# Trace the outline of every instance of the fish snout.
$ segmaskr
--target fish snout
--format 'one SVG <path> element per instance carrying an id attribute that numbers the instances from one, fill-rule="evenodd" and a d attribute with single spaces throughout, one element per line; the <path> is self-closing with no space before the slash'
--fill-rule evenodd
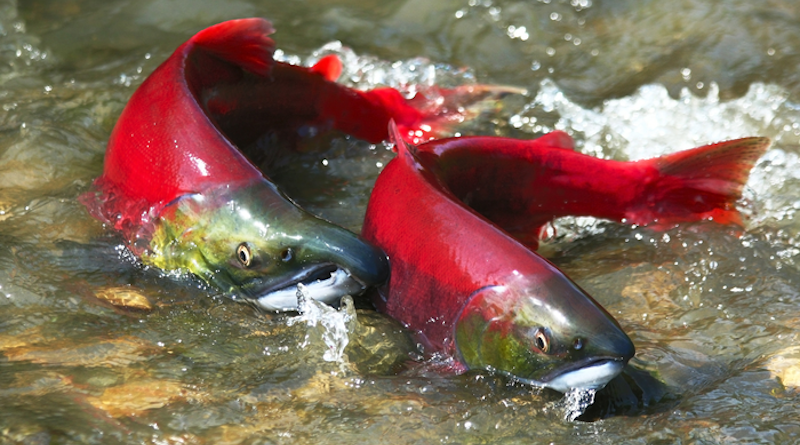
<path id="1" fill-rule="evenodd" d="M 388 281 L 390 270 L 388 256 L 378 247 L 349 231 L 334 225 L 327 225 L 318 229 L 301 249 L 304 260 L 325 261 L 335 265 L 344 270 L 354 279 L 363 285 L 365 289 L 377 286 Z"/>
<path id="2" fill-rule="evenodd" d="M 272 311 L 297 311 L 302 297 L 336 305 L 344 295 L 357 295 L 388 280 L 389 264 L 385 253 L 356 234 L 303 210 L 282 193 L 275 185 L 265 180 L 239 186 L 227 186 L 206 191 L 201 198 L 190 203 L 184 213 L 191 211 L 191 217 L 182 219 L 195 221 L 190 232 L 197 238 L 197 244 L 203 246 L 206 258 L 213 258 L 208 267 L 199 274 L 231 296 L 249 301 L 261 308 Z"/>
<path id="3" fill-rule="evenodd" d="M 600 389 L 620 372 L 636 352 L 633 343 L 611 316 L 584 293 L 560 294 L 557 299 L 531 295 L 530 288 L 517 288 L 513 286 L 489 286 L 473 293 L 455 324 L 455 343 L 460 358 L 467 367 L 474 369 L 492 369 L 531 384 L 566 392 L 573 388 L 584 389 Z"/>
<path id="4" fill-rule="evenodd" d="M 567 392 L 573 388 L 599 390 L 620 373 L 635 354 L 635 347 L 630 338 L 615 324 L 606 328 L 603 336 L 587 337 L 581 334 L 563 340 L 566 350 L 564 354 L 565 358 L 561 364 L 535 381 L 530 382 L 562 392 Z"/>
<path id="5" fill-rule="evenodd" d="M 260 292 L 253 300 L 262 309 L 278 311 L 292 311 L 300 309 L 300 291 L 302 296 L 330 304 L 337 305 L 343 295 L 358 295 L 370 288 L 382 284 L 389 279 L 389 264 L 387 256 L 382 250 L 343 228 L 319 220 L 320 224 L 305 232 L 309 235 L 297 238 L 282 248 L 280 258 L 281 272 L 274 275 L 282 277 L 281 282 L 272 285 Z"/>
<path id="6" fill-rule="evenodd" d="M 635 347 L 632 341 L 616 323 L 614 327 L 607 327 L 604 336 L 598 341 L 600 344 L 595 351 L 591 351 L 596 355 L 603 355 L 617 359 L 626 363 L 635 355 Z M 589 343 L 591 346 L 591 339 Z"/>

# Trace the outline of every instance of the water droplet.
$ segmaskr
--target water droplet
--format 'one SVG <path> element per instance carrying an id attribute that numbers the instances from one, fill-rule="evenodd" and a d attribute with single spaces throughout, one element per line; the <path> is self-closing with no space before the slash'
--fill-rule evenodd
<path id="1" fill-rule="evenodd" d="M 597 391 L 596 389 L 585 389 L 573 388 L 565 394 L 563 401 L 563 407 L 566 421 L 573 421 L 579 417 L 590 405 L 594 403 L 595 395 Z"/>

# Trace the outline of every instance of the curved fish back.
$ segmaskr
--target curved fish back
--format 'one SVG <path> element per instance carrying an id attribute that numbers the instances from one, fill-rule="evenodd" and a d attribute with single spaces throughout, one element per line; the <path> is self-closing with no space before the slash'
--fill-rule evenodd
<path id="1" fill-rule="evenodd" d="M 204 61 L 207 71 L 203 77 L 208 82 L 218 81 L 217 76 L 208 73 L 229 73 L 243 68 L 256 70 L 265 75 L 271 63 L 272 41 L 264 34 L 271 30 L 269 23 L 261 19 L 246 19 L 221 24 L 203 31 L 185 43 L 138 88 L 123 111 L 112 133 L 106 153 L 104 172 L 99 182 L 103 187 L 112 187 L 128 200 L 141 200 L 151 205 L 164 204 L 184 194 L 197 192 L 211 185 L 252 180 L 262 175 L 217 129 L 197 101 L 193 89 L 198 89 L 197 80 L 201 77 L 190 75 L 198 69 L 197 64 Z"/>

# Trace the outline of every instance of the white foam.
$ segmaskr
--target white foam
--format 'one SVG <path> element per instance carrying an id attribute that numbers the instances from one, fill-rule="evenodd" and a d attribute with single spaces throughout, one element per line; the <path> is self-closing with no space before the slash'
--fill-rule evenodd
<path id="1" fill-rule="evenodd" d="M 685 88 L 678 99 L 671 98 L 663 85 L 644 85 L 631 96 L 607 100 L 598 108 L 588 109 L 569 100 L 553 81 L 546 79 L 540 83 L 540 88 L 535 98 L 509 120 L 513 126 L 535 132 L 565 130 L 577 138 L 584 152 L 609 158 L 609 146 L 620 148 L 618 154 L 631 160 L 648 158 L 717 141 L 748 136 L 765 136 L 785 138 L 784 129 L 772 128 L 777 121 L 788 113 L 798 115 L 796 108 L 787 102 L 788 92 L 775 85 L 753 84 L 746 96 L 726 102 L 720 101 L 716 84 L 709 85 L 707 97 L 696 97 Z M 530 118 L 541 112 L 558 114 L 559 118 L 553 126 L 543 126 Z M 791 127 L 787 130 L 795 130 L 793 140 L 798 141 L 800 126 Z"/>
<path id="2" fill-rule="evenodd" d="M 299 323 L 305 323 L 311 333 L 319 336 L 326 347 L 321 358 L 326 361 L 331 362 L 346 363 L 344 351 L 349 342 L 349 335 L 354 329 L 356 321 L 356 314 L 352 298 L 348 296 L 341 297 L 341 306 L 339 310 L 318 301 L 307 295 L 306 287 L 298 283 L 296 294 L 300 315 L 292 318 L 288 321 L 289 326 Z M 308 346 L 309 336 L 303 346 Z"/>
<path id="3" fill-rule="evenodd" d="M 791 219 L 800 204 L 794 192 L 800 183 L 800 157 L 796 152 L 800 142 L 800 105 L 790 101 L 788 92 L 780 86 L 754 83 L 745 96 L 727 101 L 720 100 L 718 87 L 713 83 L 707 86 L 708 95 L 699 98 L 684 89 L 678 98 L 671 97 L 663 85 L 644 85 L 630 96 L 607 100 L 595 108 L 586 108 L 570 100 L 552 80 L 541 81 L 537 96 L 508 120 L 513 127 L 532 133 L 542 133 L 558 129 L 566 131 L 576 139 L 576 145 L 582 152 L 604 158 L 627 160 L 643 159 L 724 140 L 750 136 L 768 136 L 774 144 L 752 171 L 744 196 L 754 208 L 743 210 L 752 216 L 750 227 Z M 557 233 L 586 235 L 600 230 L 594 218 L 565 218 L 556 222 Z"/>
<path id="4" fill-rule="evenodd" d="M 595 397 L 597 390 L 595 389 L 572 389 L 566 393 L 562 403 L 563 403 L 564 418 L 568 421 L 575 421 L 580 415 L 584 413 L 587 408 L 594 403 Z"/>
<path id="5" fill-rule="evenodd" d="M 475 83 L 475 74 L 467 68 L 458 68 L 443 64 L 434 63 L 427 59 L 421 57 L 398 61 L 386 61 L 370 55 L 359 55 L 339 41 L 334 41 L 325 44 L 306 58 L 286 54 L 280 50 L 276 50 L 274 57 L 277 60 L 297 65 L 311 66 L 324 56 L 335 53 L 343 63 L 343 70 L 338 82 L 351 87 L 363 90 L 367 90 L 385 86 L 393 87 L 408 97 L 412 97 L 416 92 L 433 86 L 444 87 Z"/>

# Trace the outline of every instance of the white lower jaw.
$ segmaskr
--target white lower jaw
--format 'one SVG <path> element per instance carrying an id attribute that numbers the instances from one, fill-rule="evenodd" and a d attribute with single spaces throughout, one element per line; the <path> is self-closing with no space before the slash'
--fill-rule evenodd
<path id="1" fill-rule="evenodd" d="M 562 374 L 542 385 L 566 394 L 570 389 L 591 389 L 598 390 L 602 388 L 612 379 L 621 373 L 625 365 L 623 361 L 613 361 L 609 360 Z"/>
<path id="2" fill-rule="evenodd" d="M 303 291 L 306 297 L 329 304 L 337 304 L 343 295 L 356 295 L 361 293 L 364 289 L 362 285 L 342 269 L 337 269 L 329 278 L 318 280 L 308 283 L 303 283 Z M 285 288 L 274 291 L 259 297 L 256 303 L 260 308 L 270 311 L 276 311 L 285 312 L 298 310 L 297 284 L 293 284 Z"/>
<path id="3" fill-rule="evenodd" d="M 623 361 L 606 360 L 593 365 L 581 368 L 561 374 L 547 382 L 543 382 L 531 379 L 519 379 L 522 381 L 537 386 L 550 388 L 559 392 L 566 393 L 572 389 L 595 390 L 601 389 L 612 379 L 621 373 L 625 365 Z"/>

